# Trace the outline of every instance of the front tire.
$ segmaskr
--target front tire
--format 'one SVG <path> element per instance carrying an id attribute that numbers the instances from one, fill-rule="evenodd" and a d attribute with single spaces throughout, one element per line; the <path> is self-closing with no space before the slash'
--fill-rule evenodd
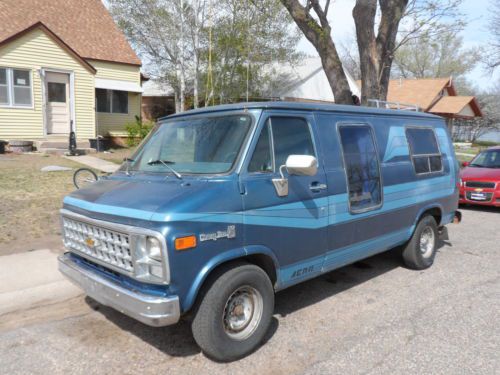
<path id="1" fill-rule="evenodd" d="M 205 354 L 218 361 L 230 361 L 238 359 L 250 353 L 257 348 L 264 338 L 270 324 L 274 308 L 274 291 L 270 279 L 262 269 L 254 265 L 248 264 L 239 264 L 231 267 L 220 274 L 201 297 L 200 303 L 192 323 L 192 332 L 195 340 Z"/>
<path id="2" fill-rule="evenodd" d="M 421 270 L 429 268 L 433 264 L 437 248 L 438 230 L 436 220 L 431 216 L 424 216 L 419 222 L 410 240 L 403 249 L 402 253 L 404 264 L 409 268 L 417 270 Z"/>

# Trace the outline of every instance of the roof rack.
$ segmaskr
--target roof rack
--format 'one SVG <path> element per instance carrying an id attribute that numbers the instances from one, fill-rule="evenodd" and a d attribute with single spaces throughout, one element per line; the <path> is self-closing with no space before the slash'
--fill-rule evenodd
<path id="1" fill-rule="evenodd" d="M 397 102 L 392 102 L 375 99 L 368 99 L 368 103 L 372 105 L 377 108 L 395 109 L 400 110 L 404 110 L 411 111 L 420 112 L 420 107 L 419 109 L 418 105 L 412 104 L 408 104 Z"/>

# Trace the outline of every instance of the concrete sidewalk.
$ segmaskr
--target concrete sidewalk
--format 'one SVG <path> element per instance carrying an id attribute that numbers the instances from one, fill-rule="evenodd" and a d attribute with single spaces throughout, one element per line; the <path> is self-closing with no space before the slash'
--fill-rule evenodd
<path id="1" fill-rule="evenodd" d="M 112 173 L 116 171 L 121 165 L 92 156 L 88 155 L 70 156 L 62 156 L 67 159 L 84 165 L 90 168 L 98 170 L 107 173 Z"/>
<path id="2" fill-rule="evenodd" d="M 43 249 L 24 253 L 2 256 L 0 256 L 0 316 L 5 314 L 28 309 L 39 306 L 48 305 L 62 301 L 82 294 L 83 292 L 64 278 L 57 269 L 57 255 L 49 250 Z"/>

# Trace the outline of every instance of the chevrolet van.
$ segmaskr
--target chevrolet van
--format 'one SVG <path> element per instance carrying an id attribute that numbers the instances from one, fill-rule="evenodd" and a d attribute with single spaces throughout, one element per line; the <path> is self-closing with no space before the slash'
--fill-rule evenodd
<path id="1" fill-rule="evenodd" d="M 401 248 L 402 260 L 407 267 L 422 271 L 434 263 L 439 233 L 455 218 L 459 193 L 458 166 L 445 122 L 439 117 L 422 113 L 350 106 L 276 102 L 225 105 L 195 110 L 163 118 L 133 154 L 117 172 L 67 196 L 61 211 L 63 240 L 68 252 L 59 258 L 59 270 L 94 299 L 150 326 L 174 325 L 182 317 L 189 318 L 196 342 L 209 357 L 224 361 L 237 359 L 253 351 L 263 340 L 272 318 L 275 292 L 378 253 L 397 247 Z"/>

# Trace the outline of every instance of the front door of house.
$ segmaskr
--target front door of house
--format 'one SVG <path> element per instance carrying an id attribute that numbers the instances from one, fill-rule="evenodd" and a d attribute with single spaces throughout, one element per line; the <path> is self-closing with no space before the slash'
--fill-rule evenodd
<path id="1" fill-rule="evenodd" d="M 46 72 L 46 108 L 47 130 L 47 134 L 68 134 L 70 131 L 70 115 L 69 74 L 62 73 Z"/>

